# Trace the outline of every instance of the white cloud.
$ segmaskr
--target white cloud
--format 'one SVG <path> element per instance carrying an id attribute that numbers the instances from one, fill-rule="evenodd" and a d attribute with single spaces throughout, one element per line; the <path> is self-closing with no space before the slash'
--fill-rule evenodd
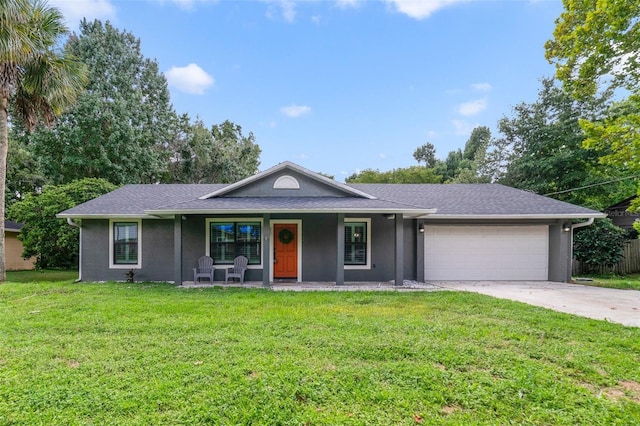
<path id="1" fill-rule="evenodd" d="M 271 19 L 276 19 L 277 14 L 281 14 L 283 19 L 287 22 L 291 23 L 295 21 L 296 16 L 295 1 L 291 0 L 266 0 L 269 5 L 267 12 L 267 17 Z"/>
<path id="2" fill-rule="evenodd" d="M 388 156 L 384 153 L 379 153 L 379 155 L 378 155 L 380 159 L 386 159 L 387 157 Z"/>
<path id="3" fill-rule="evenodd" d="M 194 9 L 194 4 L 199 3 L 206 3 L 211 2 L 215 3 L 219 1 L 217 0 L 168 0 L 172 3 L 174 3 L 180 8 L 186 10 L 190 10 Z M 161 3 L 165 3 L 166 0 L 155 0 Z"/>
<path id="4" fill-rule="evenodd" d="M 289 117 L 295 118 L 307 114 L 311 112 L 311 108 L 308 106 L 294 105 L 290 105 L 292 106 L 282 107 L 280 110 L 283 114 Z"/>
<path id="5" fill-rule="evenodd" d="M 479 113 L 487 108 L 487 103 L 486 99 L 476 99 L 478 100 L 473 100 L 462 104 L 458 107 L 458 111 L 460 115 L 466 116 L 470 116 L 475 115 Z"/>
<path id="6" fill-rule="evenodd" d="M 72 28 L 77 27 L 80 21 L 85 18 L 90 21 L 97 19 L 105 20 L 110 19 L 114 19 L 116 15 L 116 10 L 113 4 L 108 0 L 50 0 L 49 5 L 57 8 L 64 16 L 68 26 Z"/>
<path id="7" fill-rule="evenodd" d="M 490 83 L 484 82 L 480 82 L 482 83 L 475 83 L 470 86 L 474 89 L 474 90 L 488 92 L 492 90 L 492 86 Z"/>
<path id="8" fill-rule="evenodd" d="M 336 0 L 336 5 L 340 8 L 357 7 L 361 4 L 361 0 Z"/>
<path id="9" fill-rule="evenodd" d="M 410 17 L 418 20 L 427 18 L 435 12 L 441 9 L 468 0 L 386 0 L 387 3 L 393 4 L 398 12 L 406 14 Z"/>
<path id="10" fill-rule="evenodd" d="M 455 120 L 451 120 L 451 124 L 453 125 L 455 134 L 458 135 L 470 135 L 472 131 L 477 125 L 475 125 L 466 121 L 462 120 L 458 120 L 454 119 Z"/>
<path id="11" fill-rule="evenodd" d="M 184 67 L 173 67 L 165 73 L 169 85 L 175 87 L 179 90 L 186 93 L 199 95 L 204 94 L 205 90 L 214 84 L 215 80 L 194 62 Z"/>

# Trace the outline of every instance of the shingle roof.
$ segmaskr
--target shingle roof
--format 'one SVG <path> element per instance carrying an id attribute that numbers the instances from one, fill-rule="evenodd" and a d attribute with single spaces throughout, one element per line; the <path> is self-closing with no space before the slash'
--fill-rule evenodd
<path id="1" fill-rule="evenodd" d="M 498 215 L 508 216 L 527 215 L 573 215 L 581 217 L 601 216 L 599 212 L 525 191 L 497 184 L 353 184 L 354 187 L 383 199 L 393 201 L 410 202 L 417 205 L 424 206 L 428 205 L 437 208 L 437 212 L 430 217 L 445 216 L 475 216 Z"/>
<path id="2" fill-rule="evenodd" d="M 61 217 L 104 216 L 145 216 L 148 209 L 157 209 L 162 207 L 196 199 L 201 196 L 225 186 L 224 184 L 167 184 L 149 185 L 140 184 L 138 185 L 126 185 L 111 192 L 65 211 L 60 214 Z"/>
<path id="3" fill-rule="evenodd" d="M 326 212 L 330 211 L 387 212 L 399 211 L 409 215 L 432 214 L 434 209 L 438 210 L 429 218 L 500 217 L 601 217 L 602 213 L 528 192 L 496 184 L 355 184 L 350 186 L 375 197 L 375 199 L 348 197 L 223 197 L 200 200 L 199 197 L 224 188 L 225 184 L 163 184 L 159 185 L 127 185 L 112 192 L 61 213 L 59 217 L 94 217 L 139 216 L 188 213 L 235 213 L 248 211 L 261 212 Z"/>

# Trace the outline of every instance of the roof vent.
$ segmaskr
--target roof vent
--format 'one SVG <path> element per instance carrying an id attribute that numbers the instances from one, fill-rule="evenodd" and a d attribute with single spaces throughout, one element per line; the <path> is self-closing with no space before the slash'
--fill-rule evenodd
<path id="1" fill-rule="evenodd" d="M 293 177 L 289 175 L 283 175 L 278 178 L 274 183 L 273 188 L 276 189 L 299 189 L 300 187 L 299 182 Z"/>

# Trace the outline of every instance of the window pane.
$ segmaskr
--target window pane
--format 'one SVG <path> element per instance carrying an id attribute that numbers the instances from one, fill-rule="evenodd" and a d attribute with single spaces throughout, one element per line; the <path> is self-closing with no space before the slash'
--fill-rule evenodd
<path id="1" fill-rule="evenodd" d="M 234 224 L 232 223 L 211 223 L 211 242 L 235 242 Z"/>
<path id="2" fill-rule="evenodd" d="M 350 222 L 345 224 L 345 252 L 344 261 L 345 265 L 367 265 L 367 246 L 366 242 L 367 234 L 367 222 Z"/>
<path id="3" fill-rule="evenodd" d="M 238 222 L 234 223 L 230 222 L 226 223 L 212 222 L 210 226 L 211 237 L 210 242 L 210 254 L 217 264 L 232 264 L 236 256 L 243 255 L 249 259 L 249 264 L 261 264 L 261 222 Z"/>
<path id="4" fill-rule="evenodd" d="M 114 254 L 113 258 L 115 264 L 138 264 L 138 224 L 135 222 L 114 222 L 114 237 L 113 246 Z"/>
<path id="5" fill-rule="evenodd" d="M 234 258 L 236 257 L 235 250 L 235 244 L 232 242 L 228 243 L 212 243 L 210 251 L 211 252 L 211 256 L 215 261 L 215 263 L 221 263 L 219 264 L 229 263 L 233 263 Z"/>

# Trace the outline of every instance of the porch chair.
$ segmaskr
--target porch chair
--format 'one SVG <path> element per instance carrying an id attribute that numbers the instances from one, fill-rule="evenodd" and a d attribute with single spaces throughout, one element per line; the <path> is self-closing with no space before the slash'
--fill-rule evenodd
<path id="1" fill-rule="evenodd" d="M 207 256 L 201 256 L 198 261 L 198 268 L 193 268 L 194 278 L 194 284 L 198 283 L 199 278 L 208 278 L 211 283 L 213 283 L 215 270 L 213 266 L 214 261 L 211 257 Z"/>
<path id="2" fill-rule="evenodd" d="M 225 274 L 225 283 L 227 283 L 230 277 L 233 279 L 237 277 L 242 285 L 244 282 L 244 275 L 247 268 L 248 260 L 245 256 L 239 256 L 234 259 L 234 267 L 226 269 Z"/>

